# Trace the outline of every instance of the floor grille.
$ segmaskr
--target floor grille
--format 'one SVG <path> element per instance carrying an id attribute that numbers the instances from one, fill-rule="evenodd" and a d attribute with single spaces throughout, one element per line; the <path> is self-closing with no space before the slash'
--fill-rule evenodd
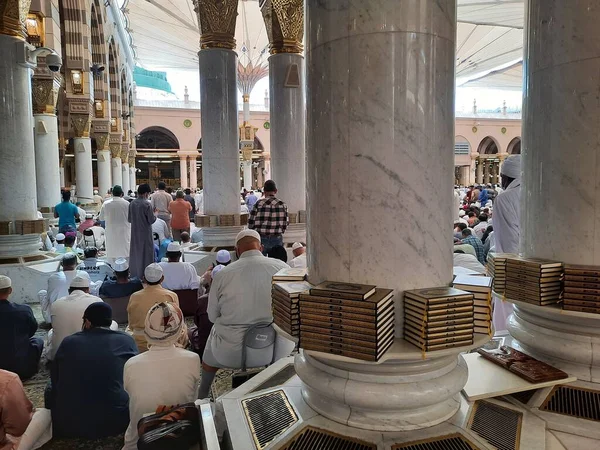
<path id="1" fill-rule="evenodd" d="M 286 395 L 282 390 L 277 390 L 266 394 L 241 401 L 255 443 L 258 450 L 262 450 L 281 434 L 299 420 Z"/>
<path id="2" fill-rule="evenodd" d="M 478 401 L 474 404 L 469 423 L 468 428 L 484 439 L 499 450 L 518 450 L 519 446 L 523 413 L 485 401 Z"/>
<path id="3" fill-rule="evenodd" d="M 293 377 L 296 373 L 294 364 L 288 364 L 250 392 L 251 393 L 275 387 L 283 384 Z"/>
<path id="4" fill-rule="evenodd" d="M 392 446 L 391 450 L 483 450 L 470 441 L 464 436 L 461 434 L 457 433 L 450 435 L 437 437 L 424 440 L 401 444 L 397 444 Z"/>
<path id="5" fill-rule="evenodd" d="M 280 450 L 377 450 L 377 445 L 369 443 L 353 438 L 336 434 L 316 427 L 308 426 L 295 435 L 289 443 Z"/>
<path id="6" fill-rule="evenodd" d="M 524 391 L 516 393 L 509 395 L 513 398 L 526 405 L 528 404 L 531 399 L 537 391 L 535 388 L 534 390 Z"/>
<path id="7" fill-rule="evenodd" d="M 556 386 L 553 389 L 540 407 L 540 410 L 595 421 L 600 421 L 600 392 L 583 388 L 567 386 Z"/>

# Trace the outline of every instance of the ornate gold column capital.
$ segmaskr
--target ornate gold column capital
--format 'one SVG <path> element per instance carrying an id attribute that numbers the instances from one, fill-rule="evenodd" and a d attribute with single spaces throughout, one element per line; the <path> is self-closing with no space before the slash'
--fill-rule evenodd
<path id="1" fill-rule="evenodd" d="M 60 80 L 56 77 L 47 78 L 34 76 L 32 79 L 32 96 L 33 114 L 56 114 L 56 107 L 58 99 L 58 94 L 60 86 Z"/>
<path id="2" fill-rule="evenodd" d="M 97 147 L 97 151 L 100 151 L 107 150 L 107 147 L 109 135 L 108 133 L 94 133 L 94 136 L 96 141 Z"/>
<path id="3" fill-rule="evenodd" d="M 245 103 L 249 103 L 250 96 L 248 95 L 250 94 L 243 94 L 243 102 Z"/>
<path id="4" fill-rule="evenodd" d="M 120 158 L 121 156 L 121 144 L 119 143 L 110 143 L 110 147 L 111 157 L 114 158 Z"/>
<path id="5" fill-rule="evenodd" d="M 197 14 L 201 34 L 200 41 L 201 49 L 217 48 L 230 49 L 234 49 L 236 45 L 235 38 L 235 32 L 238 4 L 238 0 L 193 0 L 194 8 Z"/>
<path id="6" fill-rule="evenodd" d="M 26 32 L 25 21 L 31 5 L 31 0 L 0 0 L 0 34 L 12 36 L 25 40 L 27 34 Z"/>
<path id="7" fill-rule="evenodd" d="M 88 138 L 90 135 L 90 114 L 71 114 L 70 117 L 74 137 L 79 138 Z"/>
<path id="8" fill-rule="evenodd" d="M 134 167 L 136 163 L 135 160 L 135 153 L 134 151 L 132 156 L 132 151 L 129 152 L 128 162 L 130 167 Z"/>
<path id="9" fill-rule="evenodd" d="M 304 0 L 263 0 L 261 10 L 265 23 L 270 45 L 270 50 L 271 54 L 284 53 L 301 53 L 303 49 L 302 43 L 304 31 Z"/>

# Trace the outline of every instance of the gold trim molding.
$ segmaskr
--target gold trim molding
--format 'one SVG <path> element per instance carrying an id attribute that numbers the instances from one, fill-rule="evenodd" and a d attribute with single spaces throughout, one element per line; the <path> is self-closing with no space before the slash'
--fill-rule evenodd
<path id="1" fill-rule="evenodd" d="M 12 36 L 26 41 L 27 34 L 25 22 L 31 5 L 31 0 L 0 0 L 0 34 Z"/>
<path id="2" fill-rule="evenodd" d="M 238 4 L 238 0 L 193 0 L 194 8 L 197 14 L 201 32 L 200 41 L 201 49 L 219 48 L 226 49 L 235 49 L 236 45 L 235 36 L 235 32 Z"/>
<path id="3" fill-rule="evenodd" d="M 261 10 L 265 24 L 270 44 L 270 54 L 287 53 L 302 53 L 303 47 L 302 43 L 304 32 L 304 0 L 265 0 L 262 5 Z"/>

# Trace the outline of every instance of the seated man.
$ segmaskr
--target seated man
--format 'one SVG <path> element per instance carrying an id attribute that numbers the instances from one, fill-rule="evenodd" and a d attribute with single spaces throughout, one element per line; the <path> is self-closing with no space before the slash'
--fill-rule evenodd
<path id="1" fill-rule="evenodd" d="M 98 248 L 103 249 L 105 245 L 105 229 L 101 225 L 101 221 L 94 221 L 93 225 L 85 230 L 83 233 L 83 238 L 84 246 L 93 246 Z"/>
<path id="2" fill-rule="evenodd" d="M 81 331 L 66 337 L 59 348 L 51 368 L 51 382 L 46 391 L 46 406 L 52 412 L 53 437 L 76 437 L 88 439 L 95 439 L 118 435 L 124 432 L 129 422 L 128 396 L 123 387 L 123 371 L 126 362 L 137 354 L 135 343 L 132 338 L 125 333 L 108 329 L 112 321 L 112 311 L 109 305 L 102 302 L 88 304 L 79 317 Z"/>
<path id="3" fill-rule="evenodd" d="M 11 450 L 19 448 L 20 437 L 24 434 L 32 418 L 34 409 L 32 404 L 27 397 L 20 379 L 17 374 L 4 370 L 0 370 L 0 449 L 5 450 Z"/>
<path id="4" fill-rule="evenodd" d="M 77 256 L 73 253 L 67 253 L 62 258 L 59 268 L 62 266 L 62 271 L 52 274 L 48 280 L 48 290 L 43 290 L 39 291 L 38 295 L 42 312 L 44 319 L 47 323 L 51 323 L 51 308 L 53 303 L 60 298 L 65 297 L 69 294 L 68 290 L 72 280 L 79 274 L 86 273 L 75 269 L 78 265 Z"/>
<path id="5" fill-rule="evenodd" d="M 297 242 L 292 245 L 292 252 L 294 256 L 292 260 L 288 262 L 288 265 L 293 268 L 307 268 L 306 249 L 302 243 Z"/>
<path id="6" fill-rule="evenodd" d="M 128 324 L 127 331 L 132 333 L 140 353 L 147 351 L 148 346 L 144 332 L 146 316 L 151 307 L 157 303 L 173 303 L 179 307 L 179 300 L 177 294 L 169 290 L 163 288 L 161 285 L 164 279 L 162 267 L 158 263 L 154 263 L 145 268 L 144 275 L 146 285 L 143 290 L 136 292 L 131 295 L 127 308 L 128 316 Z M 187 329 L 184 323 L 183 327 L 185 330 L 180 336 L 178 344 L 183 347 L 187 346 L 188 341 L 187 334 Z"/>
<path id="7" fill-rule="evenodd" d="M 195 326 L 190 327 L 188 335 L 192 349 L 195 352 L 202 358 L 202 357 L 213 323 L 209 320 L 207 311 L 208 303 L 208 294 L 210 290 L 210 285 L 215 275 L 226 266 L 221 265 L 217 265 L 210 273 L 205 293 L 198 298 L 198 307 L 194 316 L 194 322 Z"/>
<path id="8" fill-rule="evenodd" d="M 61 233 L 56 234 L 55 243 L 55 252 L 57 253 L 64 254 L 65 252 L 65 247 L 64 243 L 65 239 L 65 234 Z"/>
<path id="9" fill-rule="evenodd" d="M 237 235 L 235 244 L 236 254 L 239 259 L 223 269 L 213 279 L 209 295 L 208 314 L 209 320 L 214 324 L 203 354 L 202 375 L 199 398 L 206 398 L 218 368 L 225 367 L 237 368 L 241 366 L 243 341 L 247 329 L 253 324 L 273 321 L 270 294 L 273 275 L 280 270 L 289 266 L 280 260 L 263 256 L 260 234 L 253 230 L 244 230 Z M 252 361 L 248 361 L 248 366 L 252 367 Z"/>
<path id="10" fill-rule="evenodd" d="M 84 231 L 94 225 L 93 214 L 89 213 L 86 213 L 85 218 L 85 220 L 81 222 L 78 228 L 78 231 L 83 234 Z"/>
<path id="11" fill-rule="evenodd" d="M 191 238 L 189 233 L 184 231 L 185 232 L 182 232 L 180 237 L 181 241 L 181 247 L 184 248 L 188 247 L 192 245 Z"/>
<path id="12" fill-rule="evenodd" d="M 98 251 L 97 247 L 87 247 L 84 251 L 84 260 L 77 267 L 78 270 L 84 271 L 89 274 L 91 282 L 102 282 L 113 275 L 114 273 L 113 269 L 104 261 L 97 259 Z"/>
<path id="13" fill-rule="evenodd" d="M 76 236 L 72 235 L 66 235 L 66 236 L 64 240 L 65 249 L 65 253 L 69 253 L 69 252 L 77 254 L 76 241 Z"/>
<path id="14" fill-rule="evenodd" d="M 89 275 L 84 272 L 80 273 L 71 282 L 68 293 L 69 295 L 58 300 L 53 304 L 51 317 L 53 329 L 48 333 L 49 349 L 49 359 L 54 359 L 57 351 L 64 338 L 81 330 L 81 319 L 86 309 L 90 304 L 103 301 L 99 298 L 90 294 L 90 282 Z M 113 329 L 118 329 L 118 325 L 114 321 L 112 324 Z"/>
<path id="15" fill-rule="evenodd" d="M 166 255 L 169 261 L 158 263 L 162 268 L 164 275 L 164 280 L 162 284 L 165 289 L 173 290 L 194 289 L 198 289 L 200 283 L 195 267 L 190 263 L 180 261 L 182 254 L 180 243 L 172 242 L 168 246 Z"/>
<path id="16" fill-rule="evenodd" d="M 118 258 L 114 264 L 114 269 L 115 276 L 104 281 L 101 286 L 99 291 L 99 295 L 104 298 L 113 298 L 128 297 L 132 294 L 143 289 L 143 286 L 140 280 L 136 277 L 130 277 L 129 266 L 127 259 L 123 258 Z"/>
<path id="17" fill-rule="evenodd" d="M 166 239 L 171 239 L 171 233 L 169 228 L 166 222 L 162 218 L 157 217 L 155 222 L 152 225 L 152 232 L 158 234 L 158 240 L 157 244 L 160 245 Z"/>
<path id="18" fill-rule="evenodd" d="M 13 291 L 11 279 L 0 274 L 0 368 L 16 373 L 23 379 L 30 378 L 38 372 L 38 365 L 43 348 L 43 339 L 34 336 L 38 325 L 30 307 L 26 305 L 16 304 L 8 300 Z"/>
<path id="19" fill-rule="evenodd" d="M 154 412 L 159 405 L 176 405 L 195 401 L 197 397 L 197 385 L 199 380 L 200 362 L 198 355 L 175 346 L 185 327 L 182 312 L 174 304 L 161 302 L 152 306 L 145 317 L 144 336 L 150 346 L 149 351 L 132 358 L 125 364 L 124 375 L 125 389 L 129 395 L 129 409 L 130 423 L 125 434 L 123 450 L 136 450 L 138 441 L 137 424 L 145 414 Z"/>

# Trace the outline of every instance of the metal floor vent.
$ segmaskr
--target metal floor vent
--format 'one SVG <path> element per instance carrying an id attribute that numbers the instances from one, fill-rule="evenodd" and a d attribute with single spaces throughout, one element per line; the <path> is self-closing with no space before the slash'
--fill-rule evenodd
<path id="1" fill-rule="evenodd" d="M 539 409 L 545 411 L 595 421 L 600 421 L 600 391 L 568 386 L 555 386 Z"/>
<path id="2" fill-rule="evenodd" d="M 460 433 L 450 435 L 440 436 L 424 440 L 401 444 L 397 444 L 392 446 L 391 450 L 482 450 L 482 449 L 470 441 Z"/>
<path id="3" fill-rule="evenodd" d="M 253 393 L 259 391 L 275 387 L 283 384 L 293 377 L 296 373 L 294 364 L 288 364 L 273 375 L 248 393 Z"/>
<path id="4" fill-rule="evenodd" d="M 349 437 L 336 434 L 326 430 L 310 426 L 307 426 L 294 436 L 288 444 L 280 450 L 377 450 L 377 445 Z"/>
<path id="5" fill-rule="evenodd" d="M 279 390 L 241 401 L 246 418 L 250 427 L 252 436 L 258 450 L 262 450 L 278 436 L 299 420 L 286 395 L 282 390 Z"/>
<path id="6" fill-rule="evenodd" d="M 535 388 L 534 390 L 524 391 L 516 393 L 511 394 L 510 396 L 520 402 L 526 405 L 528 404 L 531 399 L 537 391 Z"/>
<path id="7" fill-rule="evenodd" d="M 469 421 L 468 428 L 484 439 L 499 450 L 518 450 L 519 447 L 523 413 L 485 401 L 477 401 L 474 405 Z"/>

